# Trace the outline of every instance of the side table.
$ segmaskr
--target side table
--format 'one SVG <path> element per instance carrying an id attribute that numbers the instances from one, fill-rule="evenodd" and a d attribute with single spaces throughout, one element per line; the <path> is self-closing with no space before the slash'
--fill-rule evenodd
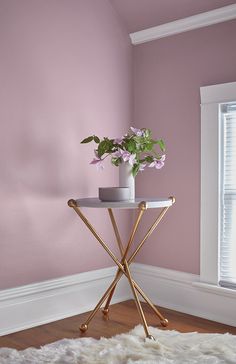
<path id="1" fill-rule="evenodd" d="M 102 305 L 106 301 L 105 305 L 102 311 L 105 316 L 108 316 L 109 308 L 110 303 L 117 284 L 122 276 L 123 275 L 128 279 L 140 317 L 146 336 L 151 339 L 155 339 L 149 332 L 148 327 L 138 294 L 145 300 L 159 318 L 162 326 L 168 326 L 168 320 L 164 318 L 151 301 L 132 277 L 130 270 L 130 265 L 139 251 L 165 215 L 169 207 L 173 205 L 175 201 L 175 197 L 170 197 L 168 198 L 137 198 L 133 200 L 117 202 L 105 202 L 101 201 L 97 198 L 70 199 L 68 202 L 69 207 L 73 208 L 78 215 L 91 232 L 96 239 L 102 246 L 118 267 L 116 274 L 113 281 L 101 298 L 94 309 L 90 314 L 85 322 L 80 326 L 80 330 L 84 332 L 88 329 L 88 325 Z M 113 228 L 121 256 L 120 260 L 116 257 L 107 244 L 99 235 L 81 210 L 81 208 L 96 208 L 107 209 Z M 133 209 L 137 210 L 136 216 L 127 244 L 123 245 L 115 218 L 113 213 L 113 209 Z M 133 253 L 131 255 L 130 250 L 138 227 L 145 211 L 150 208 L 155 209 L 161 209 L 159 214 L 147 231 L 143 238 L 139 243 Z"/>

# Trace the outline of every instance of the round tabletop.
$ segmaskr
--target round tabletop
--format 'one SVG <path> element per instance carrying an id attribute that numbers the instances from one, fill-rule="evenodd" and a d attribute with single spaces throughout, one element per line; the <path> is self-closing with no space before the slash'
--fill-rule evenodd
<path id="1" fill-rule="evenodd" d="M 106 208 L 129 209 L 133 209 L 138 208 L 142 202 L 145 206 L 145 208 L 161 208 L 171 206 L 174 202 L 174 197 L 164 198 L 146 198 L 144 197 L 136 198 L 133 200 L 119 201 L 115 202 L 111 201 L 102 201 L 98 199 L 100 198 L 91 198 L 93 197 L 89 198 L 76 199 L 76 203 L 78 207 L 99 208 Z"/>

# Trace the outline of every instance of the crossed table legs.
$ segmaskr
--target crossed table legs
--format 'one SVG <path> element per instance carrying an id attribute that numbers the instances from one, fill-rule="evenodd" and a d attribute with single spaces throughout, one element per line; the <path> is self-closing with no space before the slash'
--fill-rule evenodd
<path id="1" fill-rule="evenodd" d="M 162 219 L 170 206 L 164 207 L 145 235 L 129 258 L 127 258 L 129 252 L 133 242 L 135 234 L 144 213 L 147 208 L 145 202 L 141 202 L 138 207 L 138 213 L 136 218 L 126 247 L 123 246 L 113 212 L 111 208 L 108 208 L 110 219 L 113 227 L 117 242 L 121 255 L 121 260 L 118 259 L 99 235 L 80 209 L 75 200 L 72 199 L 68 201 L 68 205 L 72 207 L 97 240 L 111 257 L 118 267 L 117 272 L 113 281 L 101 298 L 94 309 L 90 314 L 85 322 L 80 326 L 80 330 L 84 332 L 88 329 L 88 325 L 102 305 L 106 301 L 105 305 L 102 311 L 104 315 L 108 315 L 110 303 L 117 284 L 122 276 L 126 276 L 130 285 L 134 298 L 144 329 L 146 336 L 151 339 L 154 339 L 148 330 L 148 326 L 146 320 L 138 295 L 138 292 L 152 309 L 159 318 L 162 326 L 168 326 L 168 320 L 161 315 L 161 314 L 132 277 L 129 266 L 145 242 L 155 229 Z M 174 203 L 174 197 L 171 197 L 172 203 Z"/>

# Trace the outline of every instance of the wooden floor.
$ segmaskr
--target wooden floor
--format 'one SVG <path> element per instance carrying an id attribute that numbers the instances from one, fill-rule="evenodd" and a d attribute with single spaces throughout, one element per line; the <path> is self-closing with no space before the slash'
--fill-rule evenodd
<path id="1" fill-rule="evenodd" d="M 85 318 L 87 317 L 87 313 L 75 316 L 48 324 L 37 327 L 12 334 L 0 337 L 0 347 L 9 347 L 19 349 L 24 349 L 31 346 L 38 347 L 58 340 L 64 338 L 77 338 L 86 336 L 90 336 L 96 338 L 100 338 L 101 336 L 108 337 L 121 333 L 129 331 L 140 322 L 135 305 L 133 301 L 128 301 L 113 305 L 110 308 L 110 316 L 109 320 L 104 319 L 103 315 L 100 311 L 92 321 L 87 332 L 83 335 L 79 329 L 80 324 L 84 322 Z M 196 331 L 204 333 L 228 333 L 236 334 L 236 327 L 219 324 L 215 322 L 206 320 L 167 309 L 160 308 L 161 313 L 169 320 L 169 324 L 167 328 L 161 327 L 157 318 L 146 304 L 143 304 L 145 314 L 149 325 L 164 329 L 176 330 L 182 332 L 189 332 Z"/>

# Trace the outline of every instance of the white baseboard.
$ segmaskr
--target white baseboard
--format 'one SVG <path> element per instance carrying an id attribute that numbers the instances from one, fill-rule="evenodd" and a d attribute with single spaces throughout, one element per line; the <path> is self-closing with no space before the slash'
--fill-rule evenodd
<path id="1" fill-rule="evenodd" d="M 236 301 L 236 291 L 209 285 L 199 282 L 199 276 L 192 274 L 136 263 L 132 267 L 132 272 L 134 277 L 150 298 L 154 304 L 181 312 L 233 326 L 236 326 L 236 317 L 235 313 Z"/>
<path id="2" fill-rule="evenodd" d="M 46 281 L 0 291 L 0 336 L 58 320 L 85 312 L 94 308 L 98 301 L 113 279 L 116 271 L 116 267 L 111 267 L 102 269 Z M 112 302 L 115 303 L 130 299 L 131 295 L 122 277 L 114 295 Z"/>
<path id="3" fill-rule="evenodd" d="M 92 310 L 99 299 L 111 282 L 116 271 L 116 267 L 112 267 L 83 273 L 10 289 L 0 291 L 0 336 L 58 320 Z M 131 270 L 134 278 L 150 298 L 154 304 L 181 312 L 230 325 L 236 326 L 235 308 L 236 304 L 236 291 L 209 285 L 199 282 L 199 276 L 192 274 L 136 263 L 132 263 Z M 133 298 L 126 279 L 121 279 L 111 303 L 117 303 Z"/>

